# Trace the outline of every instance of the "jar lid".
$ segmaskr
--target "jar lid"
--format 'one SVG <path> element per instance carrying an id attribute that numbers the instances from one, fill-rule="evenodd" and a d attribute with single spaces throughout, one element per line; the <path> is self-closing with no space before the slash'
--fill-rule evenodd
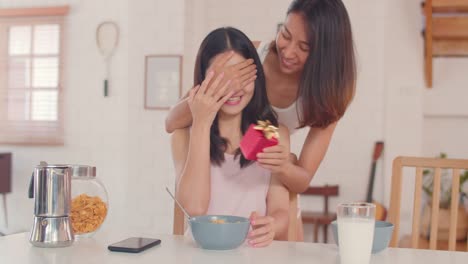
<path id="1" fill-rule="evenodd" d="M 95 177 L 96 175 L 96 167 L 92 166 L 84 165 L 69 165 L 72 171 L 72 177 Z"/>

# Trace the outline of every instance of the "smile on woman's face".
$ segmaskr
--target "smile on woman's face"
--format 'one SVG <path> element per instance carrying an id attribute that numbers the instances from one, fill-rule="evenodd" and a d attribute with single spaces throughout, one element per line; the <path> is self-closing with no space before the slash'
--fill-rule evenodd
<path id="1" fill-rule="evenodd" d="M 248 85 L 244 87 L 241 91 L 239 91 L 230 97 L 223 105 L 220 110 L 221 113 L 229 115 L 235 115 L 240 114 L 250 101 L 252 99 L 254 91 L 255 83 L 253 82 Z M 243 56 L 235 52 L 232 57 L 226 64 L 226 66 L 233 65 L 245 60 Z M 214 61 L 216 57 L 220 56 L 225 53 L 223 53 L 216 56 L 213 60 Z"/>
<path id="2" fill-rule="evenodd" d="M 304 20 L 303 16 L 297 13 L 290 13 L 287 17 L 285 22 L 278 33 L 276 39 L 276 46 L 278 57 L 280 71 L 286 74 L 293 74 L 301 72 L 303 69 L 310 52 L 310 44 L 307 37 L 305 20 Z"/>

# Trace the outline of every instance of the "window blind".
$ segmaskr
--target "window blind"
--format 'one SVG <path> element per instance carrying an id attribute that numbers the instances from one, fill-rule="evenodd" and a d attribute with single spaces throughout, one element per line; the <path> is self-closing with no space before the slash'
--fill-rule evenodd
<path id="1" fill-rule="evenodd" d="M 18 18 L 0 18 L 0 102 L 0 143 L 7 144 L 20 144 L 59 145 L 64 144 L 63 125 L 63 74 L 64 70 L 63 57 L 63 41 L 64 29 L 63 16 L 33 16 Z"/>

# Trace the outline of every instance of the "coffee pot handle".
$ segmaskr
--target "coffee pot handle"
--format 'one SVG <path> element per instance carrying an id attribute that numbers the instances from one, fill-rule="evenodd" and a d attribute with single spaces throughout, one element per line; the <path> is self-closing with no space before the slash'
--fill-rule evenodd
<path id="1" fill-rule="evenodd" d="M 33 171 L 31 178 L 28 191 L 28 197 L 30 198 L 34 198 L 34 173 Z M 40 166 L 47 166 L 48 164 L 48 163 L 44 161 L 40 161 Z"/>
<path id="2" fill-rule="evenodd" d="M 29 185 L 28 194 L 28 198 L 34 198 L 34 172 L 31 177 L 31 179 Z"/>

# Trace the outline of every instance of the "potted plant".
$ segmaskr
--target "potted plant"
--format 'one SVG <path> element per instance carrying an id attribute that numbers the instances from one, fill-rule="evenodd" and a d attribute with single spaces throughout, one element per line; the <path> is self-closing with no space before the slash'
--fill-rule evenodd
<path id="1" fill-rule="evenodd" d="M 452 191 L 452 171 L 448 169 L 441 169 L 441 188 L 439 205 L 438 228 L 438 240 L 448 240 L 450 223 L 450 210 Z M 464 201 L 468 196 L 468 171 L 462 171 L 460 176 L 459 199 L 460 199 L 458 211 L 456 237 L 457 240 L 463 240 L 467 238 L 468 224 L 468 216 L 464 205 Z M 429 238 L 431 222 L 431 213 L 433 189 L 434 170 L 423 170 L 423 190 L 426 196 L 426 203 L 424 204 L 423 213 L 421 220 L 421 234 L 425 237 Z M 442 158 L 448 157 L 445 153 L 441 153 L 439 157 Z"/>

